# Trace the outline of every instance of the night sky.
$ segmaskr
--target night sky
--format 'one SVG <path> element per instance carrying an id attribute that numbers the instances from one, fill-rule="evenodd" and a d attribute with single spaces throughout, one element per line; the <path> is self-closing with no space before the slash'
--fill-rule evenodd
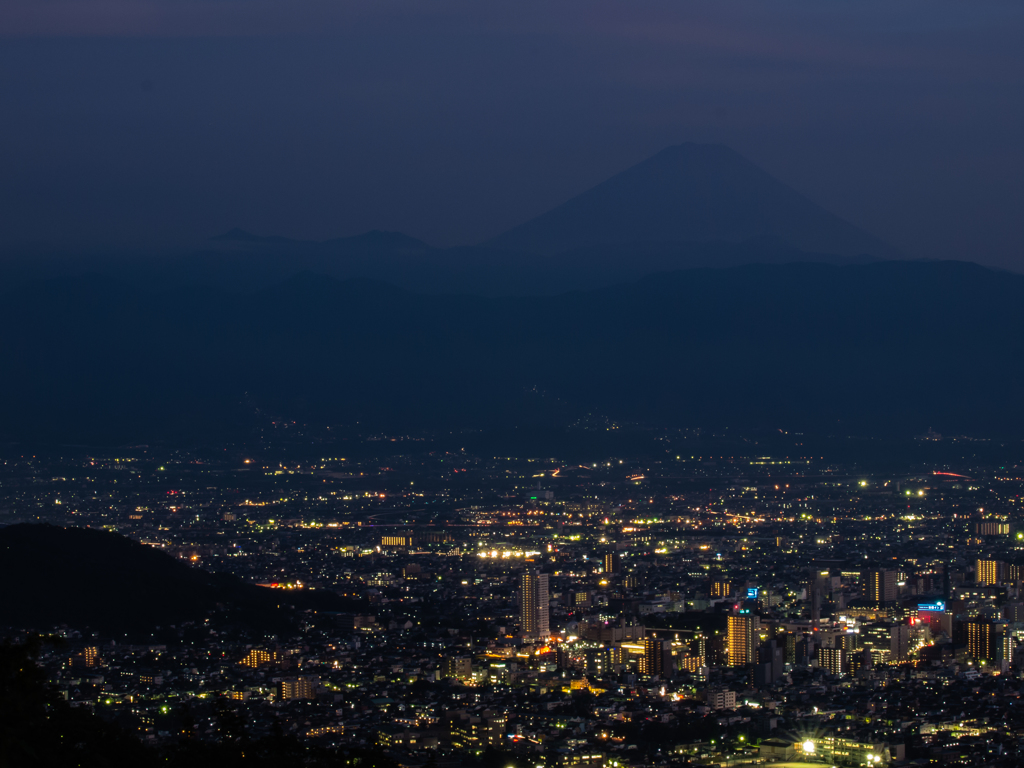
<path id="1" fill-rule="evenodd" d="M 1024 272 L 1024 2 L 830 2 L 624 2 L 547 0 L 543 2 L 270 0 L 4 0 L 0 9 L 0 245 L 7 255 L 51 244 L 64 248 L 188 248 L 232 227 L 309 239 L 347 236 L 375 228 L 402 231 L 440 246 L 476 243 L 536 215 L 667 146 L 687 141 L 726 143 L 814 200 L 916 257 L 965 259 Z"/>

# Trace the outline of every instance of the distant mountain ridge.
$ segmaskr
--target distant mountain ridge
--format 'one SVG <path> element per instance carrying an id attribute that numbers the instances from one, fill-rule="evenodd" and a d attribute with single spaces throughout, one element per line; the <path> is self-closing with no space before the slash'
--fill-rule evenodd
<path id="1" fill-rule="evenodd" d="M 843 256 L 893 257 L 895 249 L 817 205 L 724 145 L 687 143 L 671 147 L 601 183 L 536 218 L 518 226 L 485 243 L 488 247 L 553 255 L 572 249 L 644 242 L 739 242 L 757 238 L 778 238 L 798 250 Z"/>
<path id="2" fill-rule="evenodd" d="M 252 408 L 318 423 L 355 423 L 400 429 L 451 429 L 568 423 L 594 411 L 615 419 L 684 426 L 791 429 L 846 434 L 917 435 L 931 426 L 943 434 L 1010 436 L 1024 434 L 1024 277 L 959 262 L 876 262 L 843 266 L 815 263 L 762 264 L 660 273 L 629 283 L 553 296 L 428 295 L 365 279 L 340 281 L 313 274 L 295 276 L 251 295 L 195 286 L 153 291 L 96 276 L 43 282 L 6 293 L 0 301 L 0 323 L 23 330 L 0 336 L 0 356 L 9 375 L 0 378 L 0 440 L 87 443 L 213 438 L 256 429 Z"/>
<path id="3" fill-rule="evenodd" d="M 129 281 L 148 289 L 199 284 L 244 291 L 263 290 L 304 271 L 341 279 L 360 278 L 383 280 L 416 292 L 489 295 L 547 295 L 609 286 L 659 272 L 683 269 L 729 267 L 751 263 L 813 262 L 842 264 L 899 257 L 893 249 L 844 220 L 829 213 L 728 148 L 718 145 L 683 144 L 663 151 L 540 216 L 480 245 L 438 248 L 399 232 L 374 230 L 359 235 L 316 241 L 257 234 L 237 227 L 207 240 L 197 251 L 156 258 L 57 255 L 0 263 L 0 282 L 13 286 L 33 279 L 94 271 Z"/>

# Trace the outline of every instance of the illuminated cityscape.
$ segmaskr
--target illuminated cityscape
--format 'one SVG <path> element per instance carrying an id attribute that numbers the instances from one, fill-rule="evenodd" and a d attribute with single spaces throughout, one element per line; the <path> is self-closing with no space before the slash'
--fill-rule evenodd
<path id="1" fill-rule="evenodd" d="M 1023 768 L 1024 750 L 1024 3 L 630 0 L 3 0 L 0 24 L 0 768 Z"/>
<path id="2" fill-rule="evenodd" d="M 1024 558 L 1021 512 L 1024 473 L 1017 467 L 956 464 L 898 473 L 869 471 L 823 458 L 772 456 L 610 456 L 586 463 L 440 450 L 428 439 L 379 452 L 380 438 L 359 443 L 352 455 L 269 461 L 270 450 L 166 453 L 150 448 L 54 457 L 10 456 L 3 465 L 2 538 L 27 529 L 64 532 L 86 527 L 133 540 L 195 569 L 229 573 L 269 594 L 337 599 L 337 606 L 305 608 L 278 630 L 230 618 L 220 606 L 169 627 L 36 626 L 64 639 L 40 659 L 65 700 L 128 727 L 154 748 L 179 739 L 186 720 L 205 739 L 221 738 L 227 710 L 240 715 L 253 739 L 278 728 L 317 748 L 370 750 L 408 766 L 488 760 L 547 766 L 735 765 L 793 761 L 891 765 L 936 758 L 970 765 L 1013 764 L 1024 717 L 1017 712 L 1024 660 L 1024 605 L 1018 565 Z"/>

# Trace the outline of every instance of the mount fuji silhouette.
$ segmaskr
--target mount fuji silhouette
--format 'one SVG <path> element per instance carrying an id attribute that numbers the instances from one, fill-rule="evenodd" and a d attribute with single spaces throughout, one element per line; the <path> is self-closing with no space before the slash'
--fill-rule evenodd
<path id="1" fill-rule="evenodd" d="M 485 245 L 505 250 L 551 255 L 571 250 L 639 243 L 736 243 L 753 240 L 781 241 L 796 249 L 821 255 L 895 257 L 894 249 L 840 217 L 830 213 L 725 145 L 688 143 L 670 147 L 582 193 L 555 208 L 490 240 Z"/>

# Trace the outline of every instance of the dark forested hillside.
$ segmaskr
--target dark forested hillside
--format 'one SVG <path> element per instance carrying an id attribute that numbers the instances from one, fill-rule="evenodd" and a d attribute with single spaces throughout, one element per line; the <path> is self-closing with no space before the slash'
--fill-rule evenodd
<path id="1" fill-rule="evenodd" d="M 226 434 L 251 428 L 256 411 L 321 422 L 449 428 L 559 423 L 592 411 L 614 418 L 698 426 L 744 425 L 851 434 L 915 435 L 931 427 L 948 434 L 1016 435 L 1024 425 L 1024 277 L 957 262 L 884 262 L 858 265 L 790 264 L 691 270 L 650 276 L 632 284 L 550 297 L 502 298 L 418 295 L 375 282 L 302 276 L 253 295 L 195 288 L 151 292 L 96 276 L 40 283 L 3 297 L 0 322 L 19 331 L 0 337 L 3 440 L 46 439 L 80 442 Z"/>
<path id="2" fill-rule="evenodd" d="M 137 633 L 186 621 L 202 621 L 210 611 L 219 609 L 240 622 L 267 627 L 284 626 L 291 606 L 339 608 L 341 599 L 333 601 L 327 593 L 315 601 L 310 594 L 285 593 L 244 583 L 234 576 L 210 573 L 188 565 L 159 550 L 110 532 L 45 525 L 18 524 L 0 529 L 0 580 L 5 585 L 0 596 L 0 626 L 43 631 L 60 624 L 107 633 Z"/>

